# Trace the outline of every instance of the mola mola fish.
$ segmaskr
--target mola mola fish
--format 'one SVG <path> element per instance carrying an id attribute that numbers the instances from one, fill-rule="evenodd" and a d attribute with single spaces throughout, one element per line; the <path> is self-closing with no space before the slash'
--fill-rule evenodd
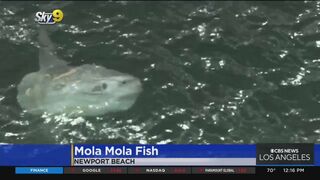
<path id="1" fill-rule="evenodd" d="M 139 79 L 131 75 L 93 64 L 86 64 L 75 67 L 69 66 L 67 62 L 59 58 L 55 53 L 55 48 L 47 33 L 46 29 L 40 28 L 39 35 L 39 64 L 40 68 L 39 71 L 30 73 L 24 76 L 18 87 L 18 91 L 17 100 L 21 107 L 27 112 L 33 114 L 40 115 L 44 113 L 53 114 L 59 114 L 89 116 L 95 116 L 104 114 L 110 112 L 115 112 L 129 109 L 135 102 L 142 90 L 142 85 Z"/>

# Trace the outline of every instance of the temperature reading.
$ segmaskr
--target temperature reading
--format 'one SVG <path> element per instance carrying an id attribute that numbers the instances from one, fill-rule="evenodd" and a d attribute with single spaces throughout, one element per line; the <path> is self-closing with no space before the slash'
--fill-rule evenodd
<path id="1" fill-rule="evenodd" d="M 277 169 L 274 168 L 267 168 L 267 172 L 270 173 L 276 172 L 274 171 Z"/>

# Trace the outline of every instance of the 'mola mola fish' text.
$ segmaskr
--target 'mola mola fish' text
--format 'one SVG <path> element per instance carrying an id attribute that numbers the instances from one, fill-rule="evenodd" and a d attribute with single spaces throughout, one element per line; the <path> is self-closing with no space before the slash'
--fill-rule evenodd
<path id="1" fill-rule="evenodd" d="M 148 147 L 144 146 L 136 146 L 132 148 L 127 147 L 125 146 L 119 147 L 109 146 L 105 146 L 105 148 L 98 147 L 94 146 L 88 147 L 79 146 L 75 146 L 74 149 L 74 156 L 106 156 L 110 155 L 113 156 L 129 156 L 133 155 L 138 156 L 157 156 L 159 155 L 159 151 L 156 147 L 152 146 Z"/>

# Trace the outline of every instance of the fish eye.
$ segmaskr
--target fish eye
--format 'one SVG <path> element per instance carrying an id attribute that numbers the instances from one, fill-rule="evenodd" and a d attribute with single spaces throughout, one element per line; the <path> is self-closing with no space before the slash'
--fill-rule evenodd
<path id="1" fill-rule="evenodd" d="M 102 92 L 100 91 L 107 89 L 107 84 L 105 83 L 100 84 L 102 85 L 98 85 L 94 87 L 91 91 L 94 92 L 100 92 L 98 91 Z"/>
<path id="2" fill-rule="evenodd" d="M 102 87 L 104 90 L 107 88 L 107 84 L 105 83 L 104 84 L 103 82 Z"/>
<path id="3" fill-rule="evenodd" d="M 128 82 L 124 80 L 124 81 L 121 82 L 123 85 L 127 83 Z"/>

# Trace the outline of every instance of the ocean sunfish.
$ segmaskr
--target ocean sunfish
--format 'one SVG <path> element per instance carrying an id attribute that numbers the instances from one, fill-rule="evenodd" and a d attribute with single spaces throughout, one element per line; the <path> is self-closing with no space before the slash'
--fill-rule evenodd
<path id="1" fill-rule="evenodd" d="M 44 113 L 53 114 L 60 114 L 88 116 L 93 116 L 102 115 L 109 112 L 115 112 L 129 109 L 135 102 L 142 90 L 142 85 L 139 79 L 131 75 L 116 71 L 111 69 L 107 69 L 101 66 L 85 64 L 77 67 L 72 67 L 55 55 L 55 50 L 54 45 L 51 41 L 45 29 L 40 29 L 39 36 L 39 42 L 40 46 L 39 53 L 39 61 L 40 71 L 30 73 L 24 76 L 18 87 L 18 91 L 17 100 L 21 107 L 27 112 L 33 114 L 40 115 Z"/>

